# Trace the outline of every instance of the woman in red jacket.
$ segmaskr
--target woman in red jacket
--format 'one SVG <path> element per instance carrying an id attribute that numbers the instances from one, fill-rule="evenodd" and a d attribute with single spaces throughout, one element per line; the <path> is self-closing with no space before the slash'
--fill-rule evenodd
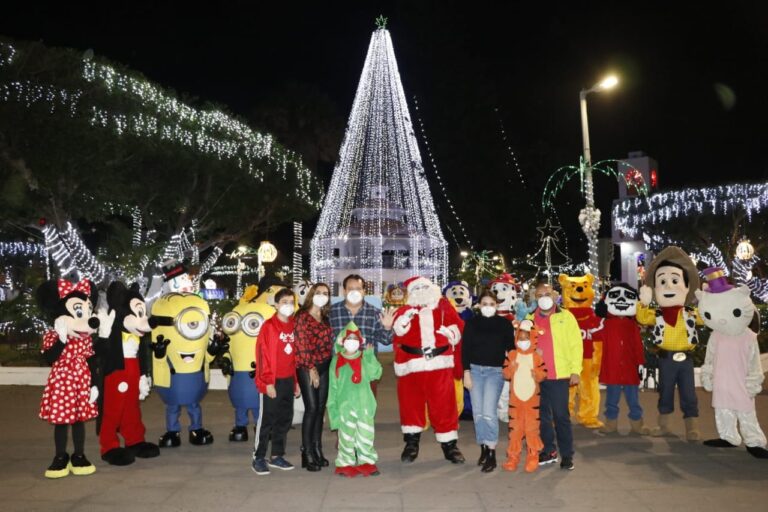
<path id="1" fill-rule="evenodd" d="M 302 425 L 302 444 L 301 449 L 302 467 L 310 471 L 316 471 L 329 464 L 322 451 L 322 440 L 323 422 L 329 387 L 329 369 L 331 357 L 332 333 L 328 317 L 330 309 L 330 289 L 326 284 L 318 283 L 309 288 L 304 304 L 295 317 L 295 340 L 298 381 L 305 408 Z"/>
<path id="2" fill-rule="evenodd" d="M 261 412 L 258 423 L 259 433 L 256 437 L 252 465 L 253 471 L 260 475 L 268 475 L 271 467 L 282 470 L 290 470 L 295 467 L 284 458 L 287 433 L 291 426 L 293 417 L 293 397 L 299 395 L 295 377 L 296 371 L 293 318 L 295 299 L 291 289 L 283 288 L 276 293 L 275 299 L 277 314 L 265 322 L 259 334 L 256 349 L 256 384 L 261 394 Z M 266 460 L 267 445 L 271 438 L 271 458 Z"/>

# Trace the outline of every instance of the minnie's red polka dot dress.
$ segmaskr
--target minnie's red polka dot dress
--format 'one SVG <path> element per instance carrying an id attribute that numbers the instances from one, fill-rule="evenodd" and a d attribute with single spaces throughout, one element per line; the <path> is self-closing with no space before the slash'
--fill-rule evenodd
<path id="1" fill-rule="evenodd" d="M 97 405 L 89 403 L 91 384 L 91 374 L 86 360 L 94 355 L 92 338 L 90 336 L 83 338 L 70 336 L 60 356 L 53 365 L 45 388 L 42 396 L 39 417 L 53 424 L 71 424 L 92 419 L 98 415 Z M 49 331 L 44 335 L 42 351 L 48 350 L 59 340 L 56 331 Z"/>

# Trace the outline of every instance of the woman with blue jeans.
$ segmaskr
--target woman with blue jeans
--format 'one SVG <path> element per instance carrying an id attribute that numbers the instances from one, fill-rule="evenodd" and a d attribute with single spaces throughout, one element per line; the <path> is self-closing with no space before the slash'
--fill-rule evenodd
<path id="1" fill-rule="evenodd" d="M 510 321 L 496 314 L 497 299 L 493 292 L 485 291 L 480 295 L 479 302 L 481 315 L 472 317 L 466 322 L 463 333 L 462 350 L 462 360 L 464 371 L 464 385 L 470 391 L 477 444 L 481 446 L 481 454 L 477 464 L 482 467 L 481 472 L 491 472 L 497 467 L 495 451 L 499 433 L 499 421 L 497 415 L 497 406 L 503 386 L 502 368 L 508 352 L 514 345 L 514 329 Z"/>

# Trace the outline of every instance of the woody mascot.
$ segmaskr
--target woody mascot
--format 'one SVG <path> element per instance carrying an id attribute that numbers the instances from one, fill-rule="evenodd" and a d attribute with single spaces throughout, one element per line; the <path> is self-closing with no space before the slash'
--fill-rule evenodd
<path id="1" fill-rule="evenodd" d="M 401 455 L 401 460 L 406 463 L 412 463 L 418 456 L 421 433 L 426 427 L 426 411 L 429 416 L 437 441 L 441 443 L 445 458 L 455 464 L 463 463 L 465 459 L 457 446 L 458 430 L 454 385 L 454 347 L 460 342 L 462 323 L 454 307 L 441 294 L 440 288 L 424 277 L 412 277 L 405 282 L 408 294 L 407 304 L 397 310 L 394 321 L 394 369 L 396 375 L 401 427 L 406 445 Z"/>
<path id="2" fill-rule="evenodd" d="M 670 435 L 669 420 L 674 410 L 674 391 L 678 389 L 688 442 L 700 440 L 698 425 L 699 410 L 694 381 L 694 367 L 691 353 L 698 343 L 697 325 L 703 325 L 696 309 L 691 306 L 700 282 L 698 271 L 690 257 L 680 247 L 670 246 L 662 250 L 651 262 L 645 277 L 645 285 L 641 287 L 637 315 L 638 323 L 652 327 L 653 344 L 657 347 L 659 360 L 659 397 L 658 406 L 659 416 L 658 425 L 650 433 L 655 436 Z M 653 300 L 659 307 L 650 307 Z"/>

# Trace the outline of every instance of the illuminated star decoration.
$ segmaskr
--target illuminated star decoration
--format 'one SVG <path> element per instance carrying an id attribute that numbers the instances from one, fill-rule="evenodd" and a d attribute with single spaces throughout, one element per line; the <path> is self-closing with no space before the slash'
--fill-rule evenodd
<path id="1" fill-rule="evenodd" d="M 562 230 L 561 226 L 553 226 L 550 219 L 547 219 L 544 225 L 536 228 L 541 234 L 541 240 L 543 243 L 546 239 L 550 239 L 556 242 L 560 240 L 556 234 Z"/>
<path id="2" fill-rule="evenodd" d="M 533 255 L 529 256 L 527 263 L 537 268 L 537 274 L 543 271 L 547 276 L 550 281 L 553 274 L 553 269 L 557 268 L 559 269 L 571 262 L 570 258 L 560 250 L 556 243 L 560 240 L 558 234 L 562 230 L 561 226 L 552 224 L 550 219 L 546 219 L 544 225 L 536 228 L 540 235 L 540 247 Z M 558 264 L 553 264 L 553 253 L 564 261 Z"/>
<path id="3" fill-rule="evenodd" d="M 375 19 L 375 23 L 376 23 L 378 29 L 386 29 L 386 26 L 388 19 L 382 15 L 381 15 Z"/>

